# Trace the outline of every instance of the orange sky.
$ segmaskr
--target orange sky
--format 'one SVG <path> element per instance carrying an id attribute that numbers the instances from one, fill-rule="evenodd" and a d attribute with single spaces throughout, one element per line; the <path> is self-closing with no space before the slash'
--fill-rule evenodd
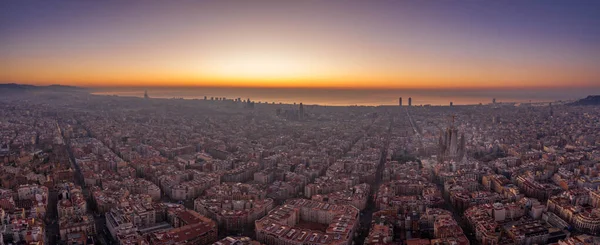
<path id="1" fill-rule="evenodd" d="M 228 5 L 223 3 L 188 3 L 176 6 L 154 2 L 146 5 L 103 3 L 74 3 L 42 4 L 35 7 L 15 4 L 5 7 L 0 32 L 4 33 L 0 47 L 0 81 L 33 84 L 59 84 L 83 86 L 196 86 L 383 88 L 481 88 L 516 87 L 596 87 L 600 78 L 600 49 L 594 41 L 596 32 L 571 31 L 575 28 L 584 29 L 587 19 L 576 20 L 587 16 L 582 11 L 572 16 L 556 16 L 560 9 L 541 9 L 537 6 L 523 6 L 523 17 L 505 6 L 469 10 L 459 9 L 460 14 L 430 6 L 400 6 L 382 3 L 365 6 L 360 3 L 337 4 L 273 3 Z M 561 27 L 561 20 L 570 22 Z"/>

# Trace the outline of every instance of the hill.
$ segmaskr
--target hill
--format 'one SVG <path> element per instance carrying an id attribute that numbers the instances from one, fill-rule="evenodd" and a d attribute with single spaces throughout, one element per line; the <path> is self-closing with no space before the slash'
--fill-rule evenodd
<path id="1" fill-rule="evenodd" d="M 42 91 L 50 91 L 61 92 L 74 91 L 72 92 L 79 91 L 85 91 L 86 89 L 84 88 L 72 86 L 59 85 L 39 86 L 22 84 L 10 83 L 6 83 L 4 84 L 0 84 L 0 90 L 8 91 L 6 90 L 8 90 L 16 92 L 17 91 L 35 91 L 33 90 Z"/>
<path id="2" fill-rule="evenodd" d="M 600 105 L 600 95 L 591 95 L 587 97 L 576 101 L 570 104 L 571 105 L 596 105 L 596 106 Z"/>

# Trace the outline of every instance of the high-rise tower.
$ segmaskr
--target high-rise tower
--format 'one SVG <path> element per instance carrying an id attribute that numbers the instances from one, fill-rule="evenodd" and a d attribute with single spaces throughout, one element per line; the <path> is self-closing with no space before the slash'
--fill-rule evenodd
<path id="1" fill-rule="evenodd" d="M 412 106 L 412 99 L 410 96 L 408 99 L 408 106 Z"/>
<path id="2" fill-rule="evenodd" d="M 399 106 L 402 106 L 403 102 L 402 104 L 402 97 L 399 97 Z"/>
<path id="3" fill-rule="evenodd" d="M 304 108 L 302 103 L 300 103 L 299 106 L 299 111 L 298 116 L 299 120 L 303 120 L 304 118 Z"/>

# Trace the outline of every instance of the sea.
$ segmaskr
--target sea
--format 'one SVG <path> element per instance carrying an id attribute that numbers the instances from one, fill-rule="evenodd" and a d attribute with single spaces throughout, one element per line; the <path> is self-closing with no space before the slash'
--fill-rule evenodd
<path id="1" fill-rule="evenodd" d="M 596 88 L 524 89 L 331 89 L 309 88 L 243 88 L 221 87 L 105 87 L 101 88 L 93 88 L 91 93 L 99 95 L 110 95 L 136 97 L 143 97 L 146 92 L 152 98 L 204 99 L 219 98 L 249 100 L 264 103 L 282 103 L 286 104 L 301 103 L 308 105 L 322 105 L 337 106 L 360 105 L 365 106 L 398 105 L 401 97 L 404 105 L 408 105 L 409 97 L 412 101 L 412 105 L 448 105 L 452 103 L 456 105 L 489 104 L 494 100 L 498 103 L 532 103 L 551 102 L 576 100 L 587 96 L 600 94 L 600 87 Z"/>

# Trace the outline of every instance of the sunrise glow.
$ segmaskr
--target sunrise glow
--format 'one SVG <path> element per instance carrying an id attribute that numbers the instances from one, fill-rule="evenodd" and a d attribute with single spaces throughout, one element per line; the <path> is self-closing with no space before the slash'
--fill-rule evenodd
<path id="1" fill-rule="evenodd" d="M 431 4 L 380 3 L 367 6 L 360 2 L 308 4 L 304 3 L 262 3 L 191 2 L 175 6 L 161 2 L 153 2 L 143 6 L 129 3 L 100 4 L 96 3 L 42 2 L 35 8 L 27 8 L 27 4 L 16 1 L 1 10 L 8 25 L 0 25 L 3 35 L 0 47 L 0 81 L 36 84 L 60 84 L 97 87 L 110 86 L 209 86 L 232 87 L 308 87 L 353 88 L 482 88 L 517 87 L 597 87 L 600 79 L 600 51 L 597 28 L 589 21 L 595 14 L 581 11 L 571 17 L 572 5 L 503 5 L 502 3 L 451 5 L 441 9 Z M 559 15 L 569 23 L 556 20 Z"/>

